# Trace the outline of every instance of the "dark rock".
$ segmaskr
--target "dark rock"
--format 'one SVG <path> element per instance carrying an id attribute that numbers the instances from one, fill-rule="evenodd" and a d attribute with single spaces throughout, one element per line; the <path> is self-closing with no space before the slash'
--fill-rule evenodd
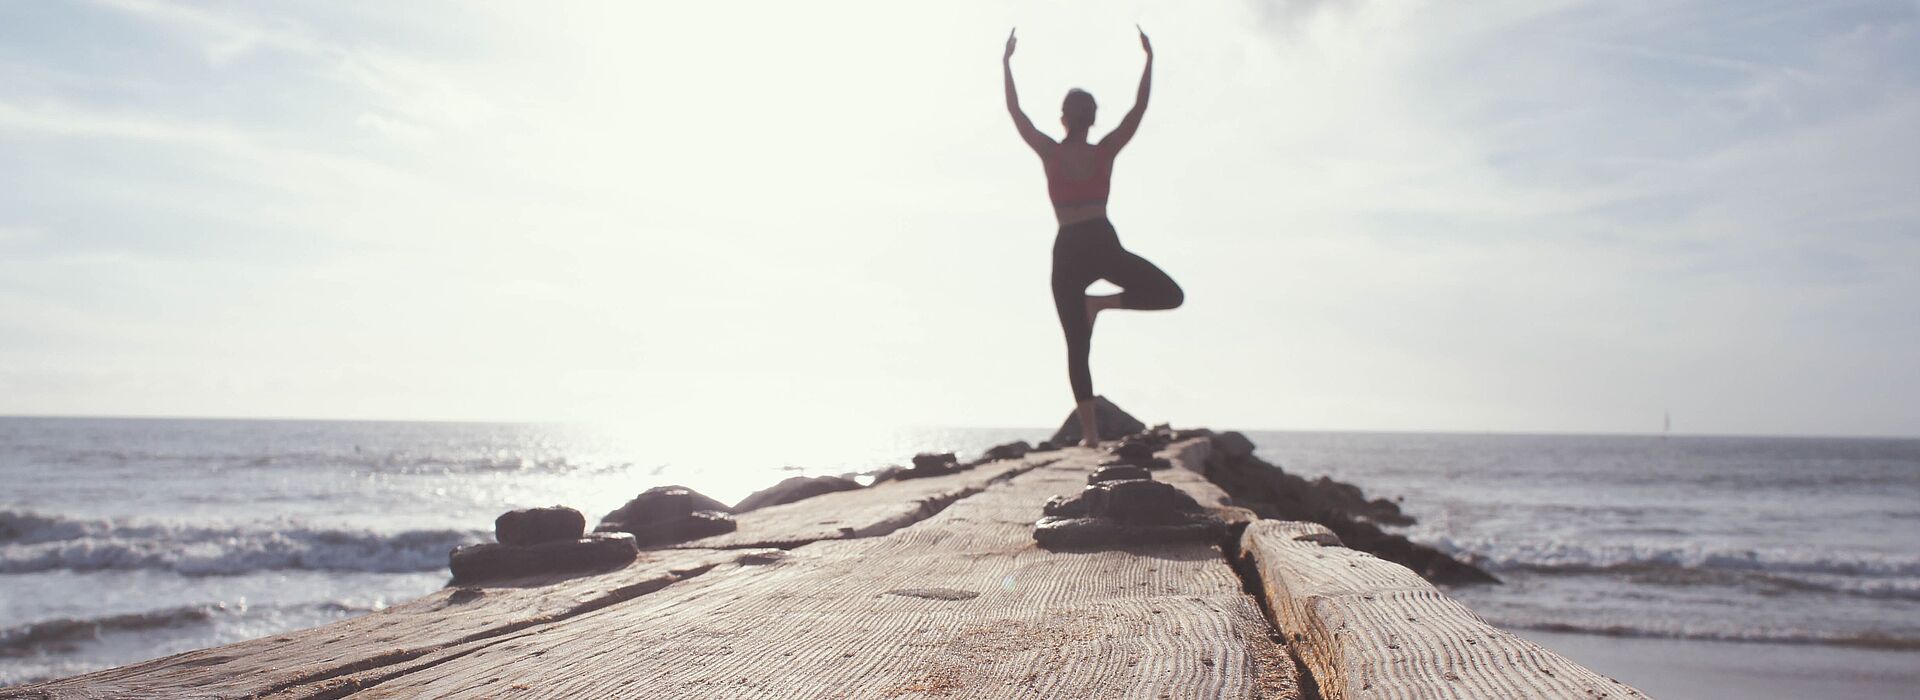
<path id="1" fill-rule="evenodd" d="M 1034 447 L 1033 452 L 1040 452 L 1059 450 L 1060 448 L 1055 442 L 1048 440 L 1043 440 Z"/>
<path id="2" fill-rule="evenodd" d="M 1086 517 L 1088 510 L 1086 500 L 1078 496 L 1065 496 L 1057 495 L 1050 498 L 1043 506 L 1043 515 L 1062 518 L 1073 518 Z"/>
<path id="3" fill-rule="evenodd" d="M 908 469 L 897 465 L 893 465 L 871 472 L 873 480 L 872 483 L 876 485 L 880 483 L 892 480 L 896 480 Z"/>
<path id="4" fill-rule="evenodd" d="M 1167 524 L 1183 521 L 1185 514 L 1199 512 L 1203 510 L 1194 499 L 1170 484 L 1149 479 L 1130 479 L 1104 482 L 1089 486 L 1083 495 L 1089 501 L 1088 512 L 1090 517 L 1100 517 L 1128 523 L 1147 524 Z"/>
<path id="5" fill-rule="evenodd" d="M 648 489 L 618 509 L 606 515 L 595 529 L 596 532 L 625 532 L 633 535 L 640 546 L 645 547 L 673 544 L 734 531 L 737 527 L 724 504 L 681 486 L 665 486 Z"/>
<path id="6" fill-rule="evenodd" d="M 1156 471 L 1170 469 L 1174 466 L 1170 460 L 1156 457 L 1148 461 L 1146 468 Z"/>
<path id="7" fill-rule="evenodd" d="M 921 453 L 914 456 L 912 460 L 913 467 L 917 469 L 944 467 L 958 463 L 954 453 L 948 452 L 946 453 Z"/>
<path id="8" fill-rule="evenodd" d="M 1138 464 L 1152 459 L 1155 451 L 1151 445 L 1130 439 L 1111 450 L 1114 456 L 1129 463 Z"/>
<path id="9" fill-rule="evenodd" d="M 833 476 L 819 476 L 815 477 L 797 476 L 788 478 L 771 487 L 754 492 L 734 506 L 733 512 L 742 513 L 770 506 L 789 503 L 828 493 L 862 488 L 859 483 L 851 479 Z"/>
<path id="10" fill-rule="evenodd" d="M 1375 525 L 1363 521 L 1347 520 L 1332 524 L 1323 523 L 1348 547 L 1372 553 L 1379 557 L 1407 567 L 1433 583 L 1451 585 L 1485 583 L 1500 583 L 1499 579 L 1478 567 L 1457 560 L 1437 550 L 1413 542 L 1402 536 L 1383 532 Z"/>
<path id="11" fill-rule="evenodd" d="M 670 485 L 650 488 L 641 493 L 620 508 L 603 517 L 602 521 L 645 522 L 676 517 L 695 511 L 731 512 L 726 505 L 683 486 Z"/>
<path id="12" fill-rule="evenodd" d="M 1096 422 L 1101 440 L 1118 439 L 1127 435 L 1140 432 L 1146 429 L 1145 424 L 1128 414 L 1103 396 L 1096 396 L 1095 401 Z M 1070 411 L 1063 425 L 1048 441 L 1056 445 L 1073 445 L 1079 443 L 1082 436 L 1077 411 Z"/>
<path id="13" fill-rule="evenodd" d="M 1437 584 L 1498 583 L 1498 579 L 1482 569 L 1427 546 L 1381 530 L 1378 524 L 1397 525 L 1413 523 L 1413 519 L 1400 512 L 1398 505 L 1384 499 L 1367 500 L 1359 487 L 1323 477 L 1310 481 L 1253 456 L 1251 442 L 1234 432 L 1213 435 L 1215 450 L 1208 463 L 1206 476 L 1230 495 L 1235 504 L 1253 511 L 1264 518 L 1318 522 L 1333 531 L 1346 546 L 1404 565 Z"/>
<path id="14" fill-rule="evenodd" d="M 1173 441 L 1171 434 L 1163 432 L 1150 431 L 1131 434 L 1120 439 L 1122 445 L 1137 445 L 1145 447 L 1150 451 L 1158 451 L 1170 445 Z"/>
<path id="15" fill-rule="evenodd" d="M 983 458 L 987 461 L 1018 459 L 1033 451 L 1034 447 L 1025 441 L 1018 441 L 994 446 L 985 451 Z"/>
<path id="16" fill-rule="evenodd" d="M 1116 464 L 1101 467 L 1088 477 L 1089 484 L 1107 481 L 1113 481 L 1127 479 L 1151 479 L 1151 474 L 1144 468 L 1136 465 L 1126 464 Z"/>
<path id="17" fill-rule="evenodd" d="M 1254 455 L 1255 445 L 1242 433 L 1230 431 L 1210 436 L 1215 449 L 1228 459 L 1238 459 Z"/>
<path id="18" fill-rule="evenodd" d="M 1396 503 L 1385 499 L 1377 498 L 1367 503 L 1366 514 L 1368 519 L 1381 524 L 1399 526 L 1405 526 L 1414 524 L 1415 520 L 1409 516 L 1404 515 Z"/>
<path id="19" fill-rule="evenodd" d="M 496 539 L 500 544 L 517 545 L 527 545 L 558 541 L 569 541 L 581 539 L 585 532 L 585 518 L 577 509 L 556 505 L 550 507 L 513 510 L 499 516 L 495 522 Z"/>
<path id="20" fill-rule="evenodd" d="M 1132 524 L 1097 518 L 1044 518 L 1035 526 L 1034 537 L 1040 547 L 1055 550 L 1102 550 L 1174 542 L 1202 542 L 1217 541 L 1227 536 L 1226 523 L 1200 514 L 1180 524 L 1152 525 Z"/>
<path id="21" fill-rule="evenodd" d="M 1141 478 L 1095 481 L 1074 497 L 1056 496 L 1045 504 L 1042 518 L 1036 523 L 1034 537 L 1042 547 L 1112 547 L 1159 542 L 1214 539 L 1225 535 L 1226 523 L 1172 485 L 1151 480 L 1135 465 L 1115 465 L 1101 471 L 1140 470 Z"/>
<path id="22" fill-rule="evenodd" d="M 959 471 L 962 467 L 957 462 L 953 453 L 920 453 L 913 458 L 913 467 L 893 475 L 895 479 L 909 479 L 948 475 Z"/>
<path id="23" fill-rule="evenodd" d="M 595 533 L 579 539 L 527 545 L 487 543 L 462 546 L 450 551 L 449 564 L 455 584 L 617 568 L 633 561 L 638 551 L 635 538 L 627 533 Z"/>

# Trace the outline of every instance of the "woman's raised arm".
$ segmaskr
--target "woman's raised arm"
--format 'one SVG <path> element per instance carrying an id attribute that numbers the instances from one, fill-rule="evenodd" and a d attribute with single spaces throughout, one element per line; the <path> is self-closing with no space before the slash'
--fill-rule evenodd
<path id="1" fill-rule="evenodd" d="M 1137 130 L 1149 101 L 1153 63 L 1153 50 L 1145 31 L 1140 29 L 1140 39 L 1143 50 L 1146 54 L 1146 63 L 1143 69 L 1134 106 L 1123 118 L 1117 127 L 1100 141 L 1101 148 L 1116 152 L 1129 142 Z"/>
<path id="2" fill-rule="evenodd" d="M 1056 144 L 1051 138 L 1038 130 L 1020 108 L 1014 79 L 1011 70 L 1011 57 L 1015 51 L 1016 41 L 1013 31 L 1010 31 L 1003 60 L 1003 66 L 1005 78 L 1005 90 L 1007 107 L 1023 140 L 1038 153 L 1047 147 Z"/>

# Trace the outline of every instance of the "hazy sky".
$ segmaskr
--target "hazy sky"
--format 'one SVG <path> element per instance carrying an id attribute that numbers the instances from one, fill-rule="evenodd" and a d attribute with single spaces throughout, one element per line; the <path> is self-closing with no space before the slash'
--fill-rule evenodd
<path id="1" fill-rule="evenodd" d="M 1094 342 L 1095 387 L 1148 420 L 1247 428 L 1654 432 L 1669 409 L 1677 432 L 1920 435 L 1920 2 L 960 2 L 174 3 L 110 0 L 0 3 L 0 413 L 701 422 L 753 421 L 830 430 L 889 424 L 1019 426 L 1055 424 L 1072 402 L 1046 277 L 1053 225 L 1040 168 L 1004 114 L 998 61 L 1008 27 L 1022 33 L 1015 65 L 1028 113 L 1053 133 L 1063 90 L 1085 86 L 1101 101 L 1101 132 L 1129 107 L 1141 60 L 1132 25 L 1144 24 L 1160 52 L 1152 107 L 1116 170 L 1111 214 L 1125 244 L 1169 270 L 1188 292 L 1178 312 L 1103 316 Z"/>

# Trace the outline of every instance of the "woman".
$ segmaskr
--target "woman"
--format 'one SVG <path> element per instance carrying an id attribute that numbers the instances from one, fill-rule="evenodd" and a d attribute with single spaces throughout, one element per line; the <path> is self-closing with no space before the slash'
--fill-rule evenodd
<path id="1" fill-rule="evenodd" d="M 1180 307 L 1185 295 L 1169 276 L 1147 260 L 1124 249 L 1105 213 L 1114 156 L 1130 141 L 1138 127 L 1148 101 L 1154 53 L 1143 30 L 1139 38 L 1147 57 L 1134 106 L 1113 130 L 1095 144 L 1087 140 L 1095 119 L 1096 103 L 1087 91 L 1071 89 L 1063 100 L 1061 121 L 1067 132 L 1058 143 L 1037 129 L 1019 106 L 1010 63 L 1017 41 L 1010 32 L 1003 61 L 1007 106 L 1022 138 L 1043 160 L 1049 191 L 1060 227 L 1053 247 L 1052 292 L 1068 349 L 1068 372 L 1085 446 L 1099 443 L 1089 365 L 1092 326 L 1099 311 L 1110 309 L 1159 310 Z M 1087 286 L 1102 278 L 1122 288 L 1120 294 L 1088 295 Z"/>

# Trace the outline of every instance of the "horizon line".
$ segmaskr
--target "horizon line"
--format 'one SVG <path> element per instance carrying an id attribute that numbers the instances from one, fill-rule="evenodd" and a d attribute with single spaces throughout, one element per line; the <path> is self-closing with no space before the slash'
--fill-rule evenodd
<path id="1" fill-rule="evenodd" d="M 1414 435 L 1484 435 L 1552 437 L 1661 437 L 1712 438 L 1812 439 L 1920 440 L 1920 435 L 1779 433 L 1775 434 L 1653 431 L 1641 432 L 1554 430 L 1492 430 L 1339 428 L 1335 429 L 1215 427 L 1195 424 L 1184 429 L 1203 428 L 1216 431 L 1302 433 L 1393 434 Z M 176 421 L 293 422 L 451 424 L 549 426 L 604 426 L 609 423 L 584 420 L 507 420 L 272 416 L 141 415 L 135 414 L 22 414 L 0 413 L 0 419 L 131 420 Z M 1040 426 L 934 425 L 889 425 L 890 429 L 1034 430 L 1043 431 L 1054 430 Z"/>

